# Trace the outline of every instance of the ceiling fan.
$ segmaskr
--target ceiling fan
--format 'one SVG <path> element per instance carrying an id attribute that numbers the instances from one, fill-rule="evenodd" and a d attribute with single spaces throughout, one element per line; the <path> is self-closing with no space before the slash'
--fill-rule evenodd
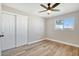
<path id="1" fill-rule="evenodd" d="M 42 4 L 39 5 L 44 8 L 46 9 L 42 11 L 39 12 L 46 12 L 46 10 L 48 14 L 50 14 L 52 10 L 53 11 L 61 11 L 59 9 L 55 9 L 55 7 L 56 7 L 61 3 L 55 3 L 55 4 L 51 6 L 51 3 L 48 3 L 47 6 L 46 6 Z"/>

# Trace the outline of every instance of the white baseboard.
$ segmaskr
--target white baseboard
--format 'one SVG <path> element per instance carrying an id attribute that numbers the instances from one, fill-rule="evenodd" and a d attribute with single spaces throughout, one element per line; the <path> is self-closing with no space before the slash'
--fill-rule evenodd
<path id="1" fill-rule="evenodd" d="M 79 48 L 79 45 L 70 43 L 65 42 L 53 39 L 47 38 L 45 39 L 48 40 L 61 43 L 64 44 L 72 46 L 77 47 Z"/>
<path id="2" fill-rule="evenodd" d="M 60 43 L 72 46 L 77 47 L 79 48 L 79 45 L 66 42 L 53 39 L 49 38 L 45 38 L 31 42 L 27 43 L 30 44 L 32 44 L 38 42 L 45 40 L 48 40 Z"/>
<path id="3" fill-rule="evenodd" d="M 32 44 L 38 42 L 45 40 L 46 39 L 41 39 L 31 42 L 30 42 L 27 44 Z"/>

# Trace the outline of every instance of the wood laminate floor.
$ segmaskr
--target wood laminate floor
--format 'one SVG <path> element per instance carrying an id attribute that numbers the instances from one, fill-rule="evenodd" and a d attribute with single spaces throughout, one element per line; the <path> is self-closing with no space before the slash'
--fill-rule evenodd
<path id="1" fill-rule="evenodd" d="M 79 48 L 67 45 L 59 43 L 46 40 L 42 41 L 29 45 L 22 46 L 17 48 L 10 49 L 2 52 L 2 55 L 5 56 L 79 56 Z"/>

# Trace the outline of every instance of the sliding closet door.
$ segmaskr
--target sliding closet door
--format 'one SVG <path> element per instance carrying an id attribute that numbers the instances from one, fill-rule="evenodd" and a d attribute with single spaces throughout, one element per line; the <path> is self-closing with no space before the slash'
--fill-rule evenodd
<path id="1" fill-rule="evenodd" d="M 2 50 L 11 49 L 9 48 L 14 48 L 15 46 L 15 16 L 13 15 L 8 14 L 4 13 L 2 15 L 2 21 L 3 19 L 2 24 L 2 31 L 4 35 L 3 39 L 2 40 Z"/>
<path id="2" fill-rule="evenodd" d="M 16 45 L 17 47 L 20 46 L 27 44 L 27 30 L 28 18 L 27 16 L 19 15 L 17 15 L 16 18 Z"/>

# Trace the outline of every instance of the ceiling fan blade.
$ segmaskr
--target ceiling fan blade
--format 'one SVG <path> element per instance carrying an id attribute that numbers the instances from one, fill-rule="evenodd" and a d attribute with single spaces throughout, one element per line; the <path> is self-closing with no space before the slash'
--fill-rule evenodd
<path id="1" fill-rule="evenodd" d="M 39 5 L 41 6 L 46 9 L 48 8 L 44 5 L 42 4 L 41 4 Z"/>
<path id="2" fill-rule="evenodd" d="M 61 3 L 56 3 L 50 8 L 54 8 L 60 4 Z"/>
<path id="3" fill-rule="evenodd" d="M 44 11 L 39 11 L 40 13 L 43 12 L 48 11 L 46 10 L 42 10 Z"/>
<path id="4" fill-rule="evenodd" d="M 61 10 L 55 9 L 50 10 L 53 11 L 59 11 Z"/>

